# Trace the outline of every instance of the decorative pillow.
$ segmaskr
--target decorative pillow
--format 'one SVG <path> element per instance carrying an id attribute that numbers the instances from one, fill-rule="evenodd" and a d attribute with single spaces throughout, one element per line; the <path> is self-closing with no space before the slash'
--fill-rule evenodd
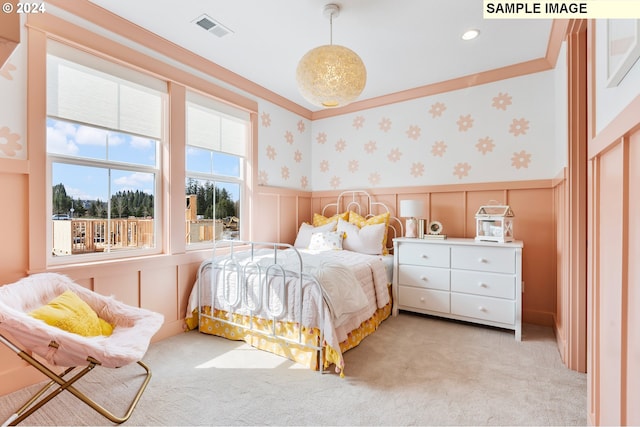
<path id="1" fill-rule="evenodd" d="M 375 216 L 368 218 L 366 218 L 353 211 L 350 210 L 348 222 L 356 225 L 361 228 L 367 226 L 377 224 L 384 224 L 385 228 L 383 236 L 381 240 L 381 246 L 382 250 L 378 253 L 388 254 L 387 243 L 387 239 L 388 229 L 390 218 L 390 213 L 388 212 Z"/>
<path id="2" fill-rule="evenodd" d="M 349 210 L 341 214 L 336 214 L 328 218 L 318 213 L 314 213 L 313 220 L 313 226 L 316 227 L 332 222 L 336 222 L 341 218 L 345 220 L 349 220 Z"/>
<path id="3" fill-rule="evenodd" d="M 320 251 L 333 250 L 342 250 L 343 234 L 336 231 L 329 232 L 313 233 L 311 239 L 308 249 Z"/>
<path id="4" fill-rule="evenodd" d="M 324 232 L 333 231 L 336 229 L 336 222 L 330 222 L 326 224 L 318 227 L 315 227 L 307 223 L 301 224 L 296 239 L 294 243 L 294 247 L 299 248 L 308 248 L 311 241 L 312 233 L 320 233 Z"/>
<path id="5" fill-rule="evenodd" d="M 94 310 L 76 294 L 72 290 L 68 290 L 63 293 L 52 300 L 47 304 L 39 308 L 28 313 L 31 317 L 41 320 L 50 325 L 70 332 L 89 337 L 103 335 L 111 335 L 113 328 L 109 323 L 98 317 Z"/>
<path id="6" fill-rule="evenodd" d="M 343 249 L 349 250 L 355 252 L 367 254 L 378 255 L 383 253 L 383 249 L 381 243 L 384 234 L 386 234 L 386 227 L 384 223 L 368 225 L 361 228 L 354 224 L 348 222 L 341 219 L 338 223 L 337 233 L 343 233 L 343 240 L 342 245 Z"/>

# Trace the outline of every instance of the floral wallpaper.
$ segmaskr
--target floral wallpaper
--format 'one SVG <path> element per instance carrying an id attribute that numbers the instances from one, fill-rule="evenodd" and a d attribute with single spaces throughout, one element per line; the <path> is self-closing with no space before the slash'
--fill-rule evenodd
<path id="1" fill-rule="evenodd" d="M 15 50 L 5 63 L 0 68 L 0 93 L 3 99 L 10 99 L 16 102 L 0 102 L 0 158 L 26 159 L 26 62 L 26 44 L 22 43 Z"/>
<path id="2" fill-rule="evenodd" d="M 556 118 L 561 122 L 564 112 L 556 111 L 554 71 L 547 71 L 403 102 L 312 122 L 265 100 L 259 100 L 258 169 L 258 184 L 312 191 L 358 188 L 370 188 L 506 181 L 554 178 L 558 172 L 555 148 L 558 136 Z M 22 43 L 0 69 L 0 91 L 5 99 L 16 100 L 11 103 L 0 103 L 0 157 L 26 160 L 26 44 Z"/>
<path id="3" fill-rule="evenodd" d="M 297 115 L 265 101 L 261 100 L 259 104 L 259 128 L 258 139 L 259 143 L 258 166 L 258 185 L 266 185 L 299 189 L 311 191 L 311 168 L 312 162 L 311 143 L 311 121 L 304 119 Z"/>
<path id="4" fill-rule="evenodd" d="M 319 191 L 333 189 L 365 188 L 543 179 L 553 178 L 557 173 L 555 158 L 555 82 L 553 72 L 549 71 L 469 88 L 325 119 L 309 122 L 272 105 L 260 104 L 259 151 L 260 184 Z"/>

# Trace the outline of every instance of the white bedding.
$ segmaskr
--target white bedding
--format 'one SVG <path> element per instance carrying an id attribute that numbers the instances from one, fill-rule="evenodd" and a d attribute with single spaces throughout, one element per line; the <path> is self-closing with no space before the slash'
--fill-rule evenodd
<path id="1" fill-rule="evenodd" d="M 299 294 L 297 286 L 291 286 L 284 301 L 278 294 L 282 281 L 281 277 L 272 278 L 270 297 L 256 313 L 261 317 L 268 318 L 267 307 L 274 312 L 279 312 L 286 304 L 286 311 L 277 319 L 300 323 L 308 327 L 318 327 L 324 330 L 325 340 L 340 356 L 340 370 L 344 367 L 339 344 L 348 338 L 348 333 L 357 328 L 374 314 L 378 308 L 382 308 L 390 302 L 388 287 L 389 282 L 383 256 L 362 254 L 345 250 L 317 252 L 303 249 L 278 251 L 276 264 L 299 271 L 299 253 L 304 265 L 303 274 L 313 274 L 323 288 L 319 290 L 310 278 L 303 280 L 304 305 L 300 308 L 296 301 Z M 217 286 L 214 306 L 219 309 L 249 315 L 249 310 L 231 306 L 221 296 L 225 293 L 221 286 Z M 274 263 L 273 250 L 258 250 L 253 261 L 263 268 Z M 259 287 L 258 274 L 248 275 L 248 300 L 254 305 Z M 211 286 L 203 286 L 200 297 L 202 305 L 211 306 Z M 191 294 L 187 313 L 192 313 L 198 304 L 197 285 Z M 233 302 L 236 298 L 236 290 L 232 287 L 227 290 L 227 300 Z M 205 277 L 201 278 L 202 283 L 210 283 L 212 270 L 206 270 Z M 227 270 L 227 282 L 235 283 L 237 275 Z M 244 267 L 248 260 L 237 257 L 237 265 Z M 287 283 L 295 282 L 297 278 L 287 275 Z M 271 268 L 272 273 L 280 270 Z M 357 281 L 353 287 L 353 278 Z"/>
<path id="2" fill-rule="evenodd" d="M 394 256 L 391 254 L 382 256 L 380 256 L 382 259 L 385 265 L 387 276 L 388 283 L 392 283 L 393 281 L 393 268 Z"/>

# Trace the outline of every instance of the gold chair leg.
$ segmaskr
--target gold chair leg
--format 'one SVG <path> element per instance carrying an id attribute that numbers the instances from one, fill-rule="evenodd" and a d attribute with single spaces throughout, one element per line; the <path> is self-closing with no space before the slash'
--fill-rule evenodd
<path id="1" fill-rule="evenodd" d="M 92 370 L 99 362 L 95 360 L 89 359 L 89 365 L 84 368 L 69 380 L 64 380 L 63 377 L 76 368 L 69 368 L 59 375 L 55 373 L 27 353 L 12 345 L 9 345 L 20 357 L 52 380 L 36 393 L 17 411 L 3 424 L 13 426 L 17 425 L 64 390 L 68 391 L 100 414 L 114 423 L 121 424 L 129 419 L 147 386 L 151 378 L 151 372 L 147 365 L 140 361 L 136 362 L 145 370 L 145 378 L 131 402 L 124 416 L 120 417 L 115 415 L 71 385 L 77 381 Z M 38 401 L 52 385 L 57 384 L 59 387 L 48 394 L 42 399 Z M 0 336 L 0 341 L 7 345 L 7 339 Z"/>
<path id="2" fill-rule="evenodd" d="M 71 385 L 93 369 L 96 365 L 93 362 L 75 375 L 70 380 L 66 381 L 61 378 L 75 368 L 69 368 L 59 376 L 34 359 L 27 355 L 30 358 L 36 362 L 33 366 L 53 380 L 48 383 L 30 399 L 15 413 L 16 416 L 9 425 L 17 425 L 63 391 L 72 388 Z M 60 386 L 47 395 L 42 400 L 37 401 L 51 386 L 56 383 Z"/>
<path id="3" fill-rule="evenodd" d="M 147 386 L 152 376 L 151 372 L 147 365 L 140 361 L 136 362 L 145 370 L 145 377 L 143 382 L 139 388 L 138 391 L 132 400 L 124 416 L 120 417 L 117 416 L 100 405 L 72 386 L 68 386 L 67 390 L 84 402 L 96 411 L 111 421 L 117 424 L 121 424 L 129 419 Z"/>

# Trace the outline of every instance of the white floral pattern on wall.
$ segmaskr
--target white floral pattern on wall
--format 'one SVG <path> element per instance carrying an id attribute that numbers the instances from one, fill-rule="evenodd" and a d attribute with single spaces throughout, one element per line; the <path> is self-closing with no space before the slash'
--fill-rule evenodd
<path id="1" fill-rule="evenodd" d="M 25 160 L 27 151 L 26 146 L 26 66 L 25 53 L 26 47 L 24 43 L 17 47 L 4 65 L 0 69 L 0 89 L 3 99 L 17 100 L 11 103 L 0 103 L 0 157 Z"/>
<path id="2" fill-rule="evenodd" d="M 311 142 L 310 121 L 301 118 L 297 115 L 265 101 L 261 101 L 259 105 L 258 156 L 258 185 L 266 185 L 307 190 L 311 190 Z"/>
<path id="3" fill-rule="evenodd" d="M 552 71 L 548 71 L 404 102 L 313 122 L 311 139 L 313 176 L 310 184 L 313 190 L 408 186 L 544 179 L 554 178 L 555 136 L 554 77 Z"/>
<path id="4" fill-rule="evenodd" d="M 307 190 L 345 189 L 507 181 L 553 178 L 557 172 L 554 167 L 555 139 L 554 74 L 550 71 L 511 79 L 311 122 L 277 106 L 264 102 L 260 103 L 259 150 L 258 167 L 259 184 Z"/>

